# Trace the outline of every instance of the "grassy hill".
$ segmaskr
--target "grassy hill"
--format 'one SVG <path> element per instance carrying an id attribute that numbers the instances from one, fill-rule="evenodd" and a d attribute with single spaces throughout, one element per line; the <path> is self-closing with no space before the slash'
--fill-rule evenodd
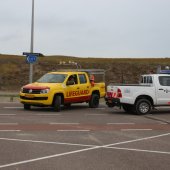
<path id="1" fill-rule="evenodd" d="M 110 82 L 121 83 L 122 81 L 126 83 L 137 83 L 140 75 L 152 72 L 156 73 L 157 66 L 159 65 L 163 66 L 170 65 L 170 58 L 160 58 L 156 59 L 150 58 L 135 59 L 129 58 L 122 59 L 122 58 L 117 59 L 113 58 L 83 58 L 64 56 L 54 56 L 46 56 L 38 59 L 34 66 L 34 81 L 44 74 L 51 71 L 55 71 L 62 68 L 76 68 L 76 66 L 62 66 L 58 64 L 62 61 L 67 63 L 71 60 L 80 64 L 82 68 L 87 69 L 106 69 L 106 85 Z M 26 62 L 25 56 L 5 55 L 0 54 L 0 91 L 19 91 L 20 87 L 28 83 L 29 79 L 29 66 Z"/>

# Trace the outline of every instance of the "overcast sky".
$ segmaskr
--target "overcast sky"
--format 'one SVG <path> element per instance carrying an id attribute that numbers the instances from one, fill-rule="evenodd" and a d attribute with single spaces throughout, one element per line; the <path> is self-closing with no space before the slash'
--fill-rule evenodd
<path id="1" fill-rule="evenodd" d="M 68 55 L 80 57 L 161 57 L 170 57 L 170 0 L 35 0 L 35 21 L 34 52 L 40 52 L 46 55 Z M 31 9 L 32 0 L 0 0 L 0 54 L 15 54 L 20 55 L 26 51 L 30 51 L 31 23 Z"/>

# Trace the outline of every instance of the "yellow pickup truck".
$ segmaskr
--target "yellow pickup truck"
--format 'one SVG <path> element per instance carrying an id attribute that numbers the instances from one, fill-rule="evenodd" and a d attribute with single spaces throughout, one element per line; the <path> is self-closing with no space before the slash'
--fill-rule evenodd
<path id="1" fill-rule="evenodd" d="M 46 74 L 34 83 L 26 85 L 21 88 L 20 95 L 20 102 L 24 105 L 24 109 L 27 110 L 31 109 L 31 106 L 51 106 L 53 107 L 55 111 L 59 112 L 61 110 L 61 106 L 69 106 L 73 103 L 80 103 L 85 102 L 89 103 L 89 107 L 94 108 L 98 107 L 99 103 L 99 99 L 105 96 L 105 85 L 104 81 L 99 82 L 95 82 L 95 75 L 102 75 L 104 78 L 104 70 L 98 69 L 93 69 L 89 70 L 87 69 L 83 69 L 85 70 L 63 71 L 51 72 Z"/>

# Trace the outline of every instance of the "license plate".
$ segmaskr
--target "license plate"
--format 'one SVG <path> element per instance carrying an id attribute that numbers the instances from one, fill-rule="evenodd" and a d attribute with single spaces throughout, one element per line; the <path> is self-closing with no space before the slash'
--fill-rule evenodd
<path id="1" fill-rule="evenodd" d="M 34 98 L 34 95 L 30 94 L 25 94 L 25 97 L 30 98 Z"/>

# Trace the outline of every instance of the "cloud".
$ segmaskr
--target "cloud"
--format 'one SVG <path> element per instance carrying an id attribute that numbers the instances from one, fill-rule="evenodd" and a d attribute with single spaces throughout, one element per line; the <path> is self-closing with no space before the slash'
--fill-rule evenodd
<path id="1" fill-rule="evenodd" d="M 170 22 L 169 18 L 170 14 L 169 5 L 170 7 L 170 1 L 164 0 L 106 0 L 59 0 L 35 0 L 35 51 L 42 52 L 46 54 L 59 54 L 79 56 L 94 56 L 123 57 L 121 56 L 135 57 L 150 56 L 148 57 L 166 56 L 170 55 L 170 50 L 168 46 L 170 39 Z M 1 49 L 7 53 L 11 52 L 18 53 L 18 49 L 29 49 L 30 40 L 31 14 L 31 0 L 6 0 L 1 2 L 0 11 L 0 20 L 1 24 L 0 41 Z M 16 45 L 14 46 L 14 41 Z"/>

